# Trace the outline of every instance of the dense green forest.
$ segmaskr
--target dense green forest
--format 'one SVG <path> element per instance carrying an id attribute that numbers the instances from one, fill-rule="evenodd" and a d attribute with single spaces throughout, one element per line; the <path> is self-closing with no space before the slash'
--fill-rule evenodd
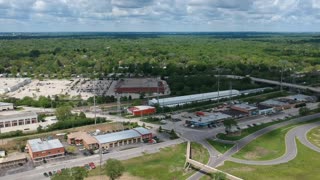
<path id="1" fill-rule="evenodd" d="M 257 33 L 235 34 L 209 34 L 183 34 L 177 35 L 163 34 L 120 36 L 68 36 L 32 37 L 0 38 L 0 73 L 15 74 L 19 73 L 31 77 L 37 77 L 41 74 L 47 74 L 51 77 L 62 78 L 80 74 L 87 77 L 102 77 L 109 73 L 129 73 L 158 76 L 168 76 L 202 74 L 217 74 L 217 69 L 223 74 L 250 75 L 264 78 L 277 79 L 283 69 L 286 78 L 294 72 L 310 72 L 309 78 L 319 79 L 317 72 L 320 68 L 320 37 L 315 34 L 261 34 Z"/>

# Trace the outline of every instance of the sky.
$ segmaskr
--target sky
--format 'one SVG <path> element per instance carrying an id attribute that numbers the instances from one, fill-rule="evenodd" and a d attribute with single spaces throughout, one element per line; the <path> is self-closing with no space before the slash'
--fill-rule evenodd
<path id="1" fill-rule="evenodd" d="M 270 32 L 320 32 L 320 0 L 0 0 L 0 32 L 86 32 L 90 31 L 109 32 L 213 32 L 255 31 Z"/>

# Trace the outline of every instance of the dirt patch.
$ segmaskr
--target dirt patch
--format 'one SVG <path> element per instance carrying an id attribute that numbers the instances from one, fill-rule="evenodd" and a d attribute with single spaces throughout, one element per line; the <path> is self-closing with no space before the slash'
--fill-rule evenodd
<path id="1" fill-rule="evenodd" d="M 249 160 L 253 160 L 258 159 L 262 157 L 267 155 L 268 154 L 272 153 L 273 152 L 262 147 L 256 147 L 254 151 L 249 152 L 244 155 L 244 158 Z"/>
<path id="2" fill-rule="evenodd" d="M 228 169 L 228 171 L 237 172 L 250 172 L 255 171 L 255 168 L 247 167 L 240 167 L 238 168 L 234 168 Z"/>
<path id="3" fill-rule="evenodd" d="M 138 177 L 130 175 L 129 173 L 125 173 L 117 180 L 143 180 L 143 178 Z M 102 179 L 100 176 L 92 176 L 84 179 L 87 180 L 99 180 L 103 179 L 104 180 L 108 180 L 109 178 L 109 177 L 104 175 L 103 177 L 102 175 Z"/>

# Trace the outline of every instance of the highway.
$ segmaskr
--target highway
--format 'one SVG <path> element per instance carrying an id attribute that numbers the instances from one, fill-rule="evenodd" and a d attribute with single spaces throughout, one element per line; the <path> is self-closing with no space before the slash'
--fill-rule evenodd
<path id="1" fill-rule="evenodd" d="M 283 82 L 271 80 L 259 78 L 253 77 L 249 77 L 252 81 L 257 82 L 269 84 L 275 85 L 279 85 L 279 87 L 282 83 L 282 86 L 287 87 L 299 89 L 304 90 L 309 90 L 313 92 L 320 93 L 320 88 L 318 88 L 307 86 L 295 84 Z M 241 79 L 245 78 L 244 76 L 228 75 L 222 75 L 220 76 L 234 79 Z"/>

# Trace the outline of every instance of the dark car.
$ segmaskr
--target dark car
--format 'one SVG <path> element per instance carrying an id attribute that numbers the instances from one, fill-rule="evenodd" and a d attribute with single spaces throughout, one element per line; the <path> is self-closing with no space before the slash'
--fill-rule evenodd
<path id="1" fill-rule="evenodd" d="M 49 176 L 52 176 L 53 175 L 51 171 L 48 172 Z"/>
<path id="2" fill-rule="evenodd" d="M 50 176 L 46 173 L 48 172 L 46 172 L 42 174 L 46 177 L 48 177 Z"/>

